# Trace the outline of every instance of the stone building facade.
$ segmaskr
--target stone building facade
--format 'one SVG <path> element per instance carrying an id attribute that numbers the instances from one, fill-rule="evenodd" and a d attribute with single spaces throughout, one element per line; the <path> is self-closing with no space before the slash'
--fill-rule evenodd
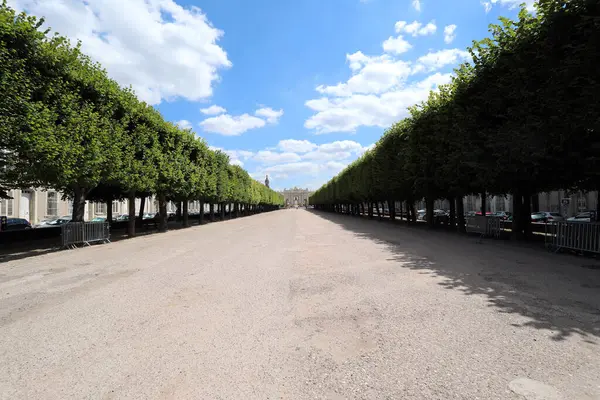
<path id="1" fill-rule="evenodd" d="M 279 193 L 284 196 L 284 203 L 286 207 L 301 206 L 307 206 L 309 198 L 314 192 L 307 189 L 304 189 L 295 187 L 291 189 L 285 189 Z"/>

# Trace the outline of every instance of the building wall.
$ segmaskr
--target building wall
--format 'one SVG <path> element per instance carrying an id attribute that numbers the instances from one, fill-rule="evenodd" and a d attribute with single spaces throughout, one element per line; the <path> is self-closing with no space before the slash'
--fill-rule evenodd
<path id="1" fill-rule="evenodd" d="M 279 193 L 284 196 L 284 201 L 287 206 L 293 206 L 297 200 L 299 206 L 306 204 L 308 204 L 308 200 L 310 196 L 314 193 L 306 189 L 291 189 L 289 190 L 285 190 Z"/>
<path id="2" fill-rule="evenodd" d="M 16 217 L 25 218 L 33 224 L 39 223 L 41 220 L 65 216 L 71 216 L 72 212 L 72 202 L 69 200 L 62 200 L 62 193 L 51 190 L 14 190 L 7 192 L 13 199 L 0 200 L 0 215 L 5 215 L 9 217 Z M 106 205 L 102 203 L 95 203 L 87 201 L 85 209 L 84 216 L 84 220 L 90 220 L 98 216 L 106 216 Z M 128 213 L 128 200 L 116 201 L 113 204 L 113 216 Z M 150 197 L 146 199 L 145 208 L 145 212 L 150 213 L 156 213 L 158 208 L 154 198 Z M 139 210 L 141 200 L 136 198 L 136 210 Z"/>

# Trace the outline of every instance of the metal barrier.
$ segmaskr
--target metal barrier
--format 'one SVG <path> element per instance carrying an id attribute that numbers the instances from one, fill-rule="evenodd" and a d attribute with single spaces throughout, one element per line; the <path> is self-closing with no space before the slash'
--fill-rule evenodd
<path id="1" fill-rule="evenodd" d="M 557 252 L 562 249 L 566 249 L 583 252 L 596 253 L 600 253 L 600 224 L 595 223 L 573 222 L 556 222 L 546 224 L 545 233 L 545 241 L 546 247 Z"/>
<path id="2" fill-rule="evenodd" d="M 501 235 L 504 230 L 504 220 L 500 218 L 489 217 L 479 216 L 471 216 L 465 218 L 465 227 L 467 233 L 476 233 L 480 234 L 480 238 L 488 237 L 492 237 L 498 239 Z"/>
<path id="3" fill-rule="evenodd" d="M 504 231 L 504 219 L 495 217 L 486 217 L 487 228 L 486 233 L 489 236 L 499 239 Z"/>
<path id="4" fill-rule="evenodd" d="M 61 240 L 63 248 L 75 248 L 79 245 L 89 246 L 92 243 L 100 242 L 103 243 L 110 243 L 110 230 L 108 222 L 71 222 L 61 226 Z"/>

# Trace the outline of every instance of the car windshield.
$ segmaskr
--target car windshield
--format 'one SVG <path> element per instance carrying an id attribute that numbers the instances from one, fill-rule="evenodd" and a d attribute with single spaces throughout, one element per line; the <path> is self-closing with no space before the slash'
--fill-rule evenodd
<path id="1" fill-rule="evenodd" d="M 575 218 L 588 218 L 590 217 L 590 213 L 586 213 L 588 212 L 584 213 L 580 213 L 575 216 Z"/>

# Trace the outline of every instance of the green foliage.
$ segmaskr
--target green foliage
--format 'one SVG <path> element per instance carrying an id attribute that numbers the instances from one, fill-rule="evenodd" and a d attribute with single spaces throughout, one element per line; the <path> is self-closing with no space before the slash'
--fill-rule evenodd
<path id="1" fill-rule="evenodd" d="M 473 62 L 457 67 L 452 83 L 431 94 L 425 102 L 410 109 L 410 116 L 389 129 L 372 150 L 328 182 L 311 197 L 310 204 L 321 205 L 371 201 L 451 198 L 484 191 L 493 194 L 516 194 L 519 199 L 541 192 L 575 187 L 581 190 L 600 190 L 600 144 L 598 111 L 600 104 L 600 71 L 595 60 L 600 58 L 600 4 L 591 0 L 541 0 L 535 16 L 523 9 L 516 21 L 504 18 L 490 28 L 490 37 L 474 43 L 470 50 Z"/>
<path id="2" fill-rule="evenodd" d="M 190 130 L 183 130 L 167 121 L 153 108 L 138 100 L 132 91 L 121 87 L 107 76 L 104 70 L 80 52 L 79 44 L 73 47 L 66 38 L 41 31 L 43 21 L 22 13 L 18 15 L 3 1 L 0 7 L 0 197 L 4 197 L 10 188 L 35 187 L 56 189 L 75 199 L 74 220 L 82 219 L 85 198 L 100 201 L 153 193 L 178 201 L 197 200 L 219 202 L 236 202 L 259 205 L 278 205 L 283 203 L 281 196 L 250 178 L 243 169 L 229 165 L 228 155 L 213 151 Z"/>

